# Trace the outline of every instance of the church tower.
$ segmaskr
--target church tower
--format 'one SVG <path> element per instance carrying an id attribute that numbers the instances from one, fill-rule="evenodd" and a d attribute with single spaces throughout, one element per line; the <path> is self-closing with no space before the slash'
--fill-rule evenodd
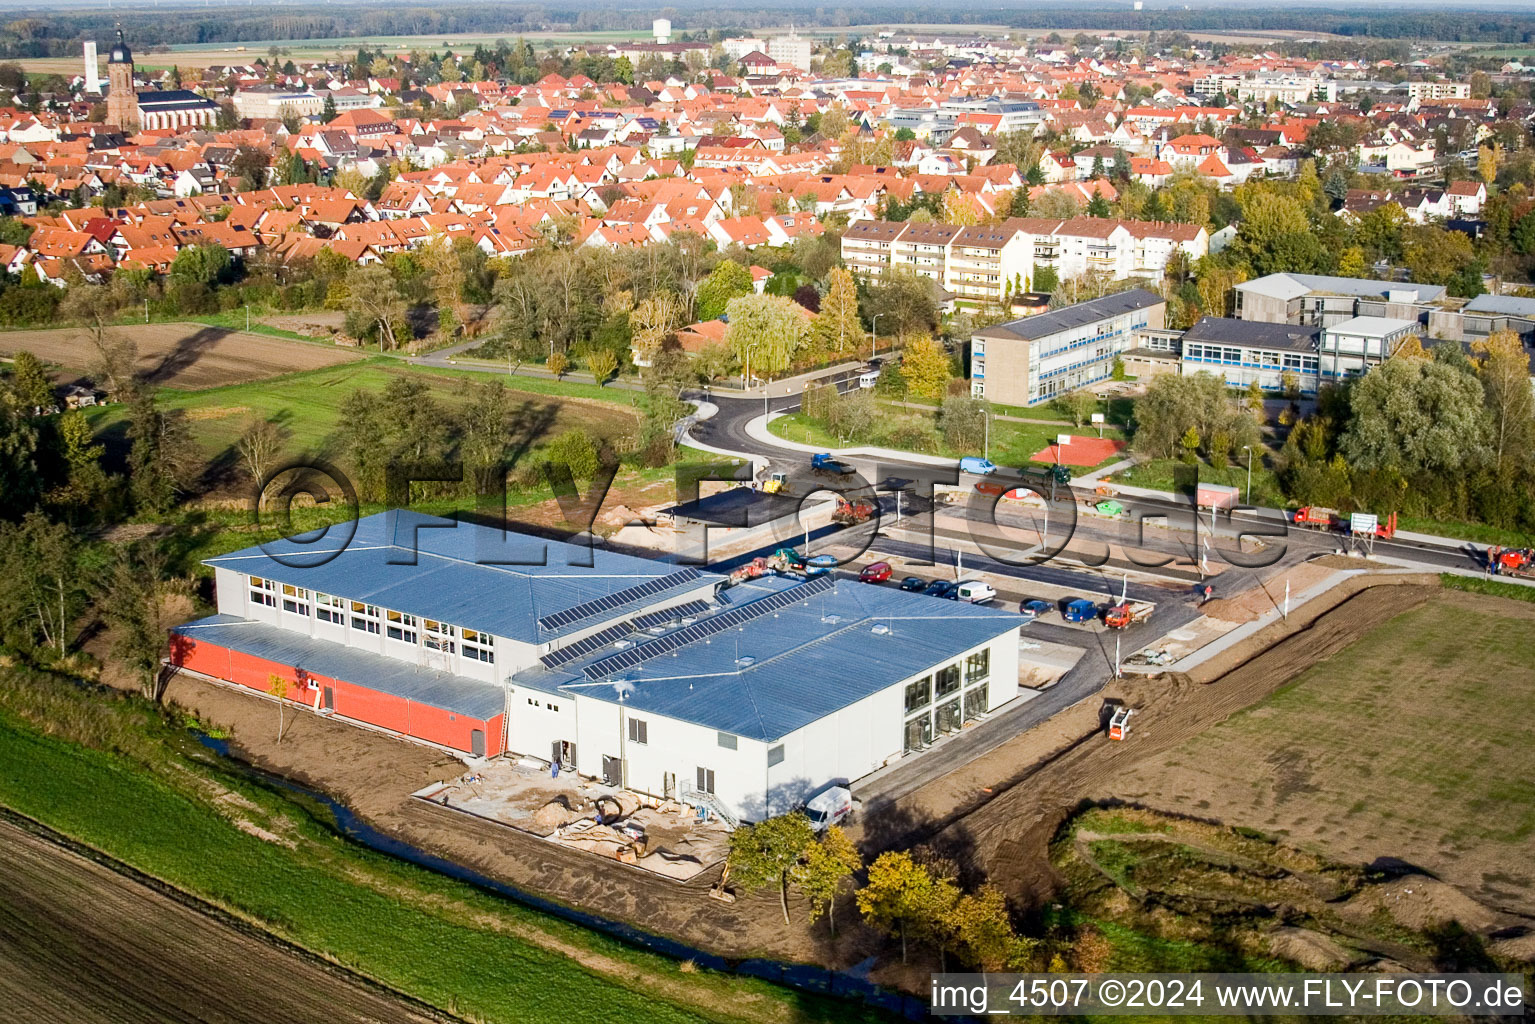
<path id="1" fill-rule="evenodd" d="M 118 26 L 115 44 L 109 54 L 108 69 L 109 93 L 107 103 L 106 121 L 128 132 L 138 130 L 138 105 L 135 87 L 133 58 L 124 40 L 122 29 Z"/>

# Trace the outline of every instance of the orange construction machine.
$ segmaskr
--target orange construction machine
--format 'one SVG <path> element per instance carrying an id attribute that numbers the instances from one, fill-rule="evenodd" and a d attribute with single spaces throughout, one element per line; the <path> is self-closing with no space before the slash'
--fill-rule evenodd
<path id="1" fill-rule="evenodd" d="M 1535 549 L 1520 549 L 1495 546 L 1488 549 L 1488 562 L 1489 570 L 1492 574 L 1517 578 L 1535 578 Z"/>
<path id="2" fill-rule="evenodd" d="M 877 508 L 873 501 L 867 498 L 860 497 L 849 499 L 839 496 L 837 500 L 837 507 L 832 517 L 833 522 L 844 525 L 854 525 L 868 521 L 875 513 Z"/>

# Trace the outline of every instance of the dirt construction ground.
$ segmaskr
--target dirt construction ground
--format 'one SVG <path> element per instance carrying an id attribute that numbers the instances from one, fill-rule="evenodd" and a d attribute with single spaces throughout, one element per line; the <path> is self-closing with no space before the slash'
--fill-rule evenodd
<path id="1" fill-rule="evenodd" d="M 0 821 L 0 999 L 4 1020 L 21 1024 L 68 1021 L 78 1024 L 301 1024 L 317 1020 L 385 1024 L 419 1024 L 444 1018 L 427 1014 L 340 970 L 272 945 L 85 857 L 5 821 Z"/>
<path id="2" fill-rule="evenodd" d="M 111 328 L 115 335 L 132 340 L 138 346 L 138 369 L 150 384 L 186 390 L 195 390 L 263 379 L 292 372 L 322 368 L 359 359 L 357 350 L 301 342 L 192 323 L 136 324 Z M 54 376 L 61 384 L 79 381 L 96 361 L 96 350 L 88 332 L 77 328 L 0 332 L 0 354 L 9 357 L 21 350 L 28 350 L 45 362 L 61 368 Z"/>

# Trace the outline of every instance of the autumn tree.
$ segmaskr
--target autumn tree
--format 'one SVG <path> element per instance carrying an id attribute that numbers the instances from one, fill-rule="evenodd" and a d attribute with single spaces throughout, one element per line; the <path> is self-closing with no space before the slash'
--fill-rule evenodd
<path id="1" fill-rule="evenodd" d="M 738 883 L 749 889 L 776 888 L 780 893 L 782 913 L 785 923 L 789 923 L 787 895 L 791 874 L 807 851 L 815 842 L 815 834 L 805 814 L 794 812 L 740 827 L 730 835 L 727 865 L 731 875 Z"/>
<path id="2" fill-rule="evenodd" d="M 909 936 L 923 937 L 936 927 L 942 927 L 954 901 L 947 898 L 954 890 L 951 882 L 945 882 L 935 877 L 928 867 L 914 860 L 908 852 L 884 852 L 869 867 L 867 884 L 856 893 L 857 906 L 866 923 L 884 934 L 900 936 L 903 964 L 907 957 Z"/>
<path id="3" fill-rule="evenodd" d="M 406 341 L 412 340 L 406 317 L 406 303 L 393 276 L 386 268 L 378 265 L 354 267 L 346 276 L 346 331 L 359 340 L 376 338 L 382 351 L 396 350 Z"/>
<path id="4" fill-rule="evenodd" d="M 279 719 L 277 735 L 277 743 L 280 744 L 283 738 L 285 727 L 284 717 L 287 699 L 292 684 L 286 678 L 274 673 L 269 675 L 267 693 L 272 696 L 277 704 L 279 715 Z"/>
<path id="5" fill-rule="evenodd" d="M 754 291 L 751 273 L 747 268 L 731 259 L 721 261 L 704 281 L 699 285 L 695 295 L 695 316 L 698 321 L 716 320 L 725 313 L 726 307 L 732 299 L 750 294 Z"/>
<path id="6" fill-rule="evenodd" d="M 587 355 L 586 360 L 588 368 L 592 373 L 596 384 L 601 387 L 617 371 L 618 359 L 615 353 L 608 349 L 596 349 Z"/>
<path id="7" fill-rule="evenodd" d="M 1491 423 L 1484 403 L 1483 386 L 1475 375 L 1438 359 L 1390 359 L 1352 384 L 1348 394 L 1350 418 L 1338 448 L 1354 469 L 1395 471 L 1407 477 L 1422 471 L 1461 473 L 1487 463 L 1490 456 Z"/>
<path id="8" fill-rule="evenodd" d="M 1531 389 L 1528 356 L 1517 333 L 1500 329 L 1472 346 L 1478 357 L 1477 370 L 1483 386 L 1486 405 L 1492 421 L 1490 437 L 1495 464 L 1506 471 L 1518 461 L 1527 457 L 1535 437 L 1535 395 Z"/>
<path id="9" fill-rule="evenodd" d="M 1036 941 L 1017 936 L 1011 924 L 1005 897 L 997 887 L 985 884 L 977 892 L 960 896 L 950 912 L 947 923 L 960 959 L 974 968 L 987 972 L 1024 968 L 1037 945 Z"/>
<path id="10" fill-rule="evenodd" d="M 837 896 L 846 881 L 864 865 L 856 848 L 840 826 L 830 825 L 819 839 L 805 848 L 802 860 L 791 869 L 792 880 L 809 901 L 811 924 L 824 913 L 827 917 L 831 935 L 835 937 L 834 909 Z"/>
<path id="11" fill-rule="evenodd" d="M 919 396 L 935 400 L 944 397 L 951 375 L 949 359 L 939 343 L 929 337 L 920 337 L 909 343 L 904 350 L 900 371 L 906 382 L 908 391 Z"/>
<path id="12" fill-rule="evenodd" d="M 568 357 L 562 352 L 551 352 L 545 360 L 546 369 L 558 380 L 568 371 L 570 364 Z"/>
<path id="13" fill-rule="evenodd" d="M 1079 390 L 1070 393 L 1061 401 L 1072 421 L 1074 426 L 1080 427 L 1089 422 L 1093 413 L 1099 411 L 1101 403 L 1096 396 L 1088 392 Z"/>
<path id="14" fill-rule="evenodd" d="M 751 376 L 768 377 L 785 370 L 809 337 L 809 324 L 802 308 L 790 299 L 777 296 L 753 294 L 732 299 L 727 305 L 728 323 L 725 340 L 745 367 L 749 385 Z"/>
<path id="15" fill-rule="evenodd" d="M 826 356 L 842 356 L 855 352 L 864 334 L 859 315 L 857 290 L 853 275 L 846 269 L 838 268 L 830 271 L 828 291 L 821 301 L 821 308 L 811 328 L 811 343 L 817 353 Z"/>
<path id="16" fill-rule="evenodd" d="M 665 341 L 682 322 L 684 300 L 675 292 L 661 291 L 639 302 L 629 314 L 632 341 L 637 360 L 641 362 L 651 362 L 661 349 Z"/>

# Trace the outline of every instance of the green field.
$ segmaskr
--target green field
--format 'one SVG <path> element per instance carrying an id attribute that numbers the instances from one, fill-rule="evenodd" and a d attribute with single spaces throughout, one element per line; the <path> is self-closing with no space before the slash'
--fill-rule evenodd
<path id="1" fill-rule="evenodd" d="M 990 435 L 989 458 L 999 466 L 1022 466 L 1028 464 L 1032 456 L 1054 442 L 1063 429 L 1057 425 L 1037 423 L 1022 423 L 993 420 Z M 802 413 L 796 412 L 774 419 L 768 427 L 773 435 L 790 441 L 832 449 L 865 445 L 902 447 L 890 438 L 884 429 L 878 429 L 867 437 L 849 438 L 837 436 L 818 422 L 807 417 Z M 979 447 L 973 451 L 958 451 L 948 448 L 935 432 L 931 445 L 921 451 L 955 458 L 983 454 Z M 921 411 L 891 407 L 892 416 L 922 417 Z M 1116 430 L 1105 430 L 1105 438 L 1123 439 L 1122 433 Z"/>
<path id="2" fill-rule="evenodd" d="M 699 970 L 683 975 L 680 964 L 344 841 L 300 803 L 226 772 L 187 736 L 137 700 L 91 696 L 58 677 L 28 676 L 8 668 L 0 684 L 0 803 L 321 955 L 469 1020 L 568 1024 L 574 1007 L 601 1008 L 602 1019 L 664 1022 L 865 1020 L 860 1009 L 784 990 L 765 983 Z M 67 721 L 50 727 L 126 751 L 119 756 L 36 732 L 21 716 Z"/>
<path id="3" fill-rule="evenodd" d="M 380 357 L 362 362 L 286 375 L 272 379 L 189 392 L 164 389 L 158 394 L 162 407 L 186 412 L 196 439 L 210 460 L 231 449 L 253 416 L 276 421 L 289 433 L 288 448 L 291 453 L 325 453 L 340 422 L 342 406 L 351 393 L 362 388 L 381 391 L 393 376 L 414 375 L 429 383 L 432 397 L 451 413 L 464 409 L 470 398 L 469 384 L 509 379 L 503 376 L 411 367 L 394 358 Z M 635 392 L 520 376 L 511 382 L 512 409 L 525 414 L 553 412 L 552 424 L 534 437 L 535 441 L 572 426 L 583 426 L 596 436 L 611 436 L 633 425 L 635 413 L 623 407 L 639 401 Z M 91 410 L 91 423 L 99 435 L 119 431 L 126 418 L 126 408 L 117 404 Z M 594 399 L 607 403 L 567 402 L 563 398 Z"/>

